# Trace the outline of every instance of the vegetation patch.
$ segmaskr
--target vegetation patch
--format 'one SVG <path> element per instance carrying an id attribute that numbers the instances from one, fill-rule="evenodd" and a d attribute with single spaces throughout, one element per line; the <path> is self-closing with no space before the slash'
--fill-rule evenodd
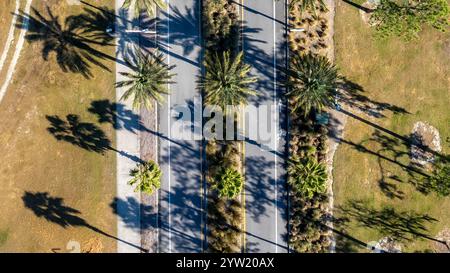
<path id="1" fill-rule="evenodd" d="M 320 116 L 327 116 L 326 109 L 334 104 L 336 90 L 339 85 L 339 78 L 336 67 L 327 59 L 328 52 L 329 30 L 327 16 L 328 10 L 323 1 L 291 1 L 290 10 L 290 22 L 297 31 L 291 31 L 289 36 L 290 56 L 290 67 L 288 73 L 288 93 L 290 113 L 290 128 L 288 181 L 290 186 L 290 242 L 291 248 L 296 252 L 328 252 L 331 243 L 329 229 L 326 225 L 330 218 L 328 206 L 329 200 L 326 184 L 328 178 L 326 170 L 327 134 L 326 122 L 320 122 Z"/>
<path id="2" fill-rule="evenodd" d="M 333 183 L 335 211 L 336 252 L 368 252 L 367 244 L 385 237 L 393 238 L 404 252 L 431 252 L 440 251 L 437 246 L 448 248 L 442 240 L 435 241 L 439 232 L 450 225 L 448 214 L 450 207 L 450 198 L 444 194 L 438 193 L 447 188 L 443 173 L 448 162 L 449 146 L 443 144 L 450 137 L 448 97 L 450 71 L 447 44 L 450 39 L 450 34 L 424 25 L 420 33 L 413 42 L 406 42 L 402 36 L 398 37 L 393 36 L 382 41 L 374 38 L 377 30 L 365 24 L 360 18 L 359 9 L 341 1 L 337 6 L 335 26 L 336 60 L 343 74 L 358 86 L 365 98 L 361 103 L 350 103 L 344 110 L 347 116 L 346 128 L 335 156 L 333 172 Z M 418 121 L 428 124 L 437 130 L 443 143 L 440 153 L 411 141 L 412 130 Z M 411 149 L 413 145 L 434 156 L 436 160 L 426 168 L 411 161 Z M 435 134 L 431 133 L 427 139 L 432 142 Z M 364 1 L 353 1 L 360 4 Z"/>
<path id="3" fill-rule="evenodd" d="M 242 226 L 244 222 L 244 208 L 241 202 L 240 192 L 243 184 L 242 167 L 242 143 L 238 141 L 209 140 L 206 144 L 206 155 L 207 167 L 206 178 L 209 184 L 207 205 L 208 219 L 208 252 L 240 252 L 243 246 Z M 205 67 L 205 76 L 200 78 L 199 85 L 204 92 L 204 100 L 207 105 L 228 105 L 239 104 L 239 97 L 245 100 L 245 96 L 241 96 L 240 89 L 245 88 L 245 84 L 241 86 L 240 80 L 234 81 L 229 85 L 222 82 L 223 77 L 213 77 L 218 75 L 239 76 L 240 71 L 249 69 L 242 62 L 242 55 L 238 54 L 239 30 L 237 10 L 232 0 L 203 0 L 203 30 L 206 48 Z"/>

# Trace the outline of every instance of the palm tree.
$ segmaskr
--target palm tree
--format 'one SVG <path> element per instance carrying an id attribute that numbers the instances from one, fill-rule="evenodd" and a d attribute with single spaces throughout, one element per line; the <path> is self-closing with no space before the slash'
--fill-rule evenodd
<path id="1" fill-rule="evenodd" d="M 321 8 L 326 9 L 326 4 L 325 6 L 324 0 L 291 0 L 289 5 L 290 9 L 292 9 L 296 6 L 294 5 L 299 5 L 300 10 L 302 11 L 307 10 L 311 11 L 315 13 L 317 9 L 317 8 Z"/>
<path id="2" fill-rule="evenodd" d="M 129 97 L 133 97 L 133 108 L 138 109 L 144 107 L 150 110 L 154 101 L 158 103 L 162 102 L 164 99 L 162 95 L 168 93 L 167 84 L 172 83 L 171 79 L 175 74 L 170 74 L 170 70 L 175 66 L 168 66 L 164 61 L 163 53 L 158 53 L 144 55 L 139 49 L 135 49 L 136 55 L 136 59 L 133 63 L 128 59 L 125 60 L 129 67 L 133 67 L 134 69 L 133 73 L 123 72 L 119 73 L 129 79 L 115 83 L 117 87 L 129 87 L 120 99 L 126 101 Z"/>
<path id="3" fill-rule="evenodd" d="M 153 17 L 156 13 L 156 9 L 159 7 L 161 9 L 166 9 L 167 6 L 164 0 L 125 0 L 125 1 L 122 7 L 125 9 L 129 9 L 130 7 L 134 5 L 134 7 L 133 12 L 134 16 L 139 15 L 140 11 L 145 10 L 146 10 L 149 17 Z"/>
<path id="4" fill-rule="evenodd" d="M 213 106 L 219 106 L 225 110 L 227 105 L 233 106 L 246 105 L 247 103 L 247 97 L 257 93 L 249 88 L 249 84 L 256 82 L 256 77 L 249 76 L 251 66 L 243 62 L 243 52 L 240 52 L 233 60 L 229 51 L 225 51 L 220 57 L 217 53 L 209 55 L 205 58 L 205 75 L 200 77 L 199 84 L 200 88 L 203 88 L 205 92 L 205 104 Z"/>
<path id="5" fill-rule="evenodd" d="M 136 168 L 130 171 L 130 175 L 133 178 L 127 183 L 132 186 L 136 185 L 135 192 L 142 192 L 150 195 L 156 190 L 160 188 L 160 182 L 162 174 L 161 170 L 156 163 L 152 161 L 147 161 L 149 162 L 144 162 L 139 164 Z"/>
<path id="6" fill-rule="evenodd" d="M 289 90 L 287 94 L 292 104 L 292 111 L 294 112 L 301 109 L 306 117 L 312 110 L 322 111 L 325 107 L 331 106 L 334 101 L 334 96 L 338 87 L 340 78 L 336 67 L 325 57 L 312 55 L 311 53 L 307 55 L 295 55 L 290 68 L 288 71 L 288 85 Z"/>
<path id="7" fill-rule="evenodd" d="M 325 166 L 317 161 L 316 159 L 310 156 L 305 158 L 300 159 L 299 157 L 293 156 L 289 162 L 288 173 L 289 174 L 288 183 L 292 186 L 295 191 L 308 198 L 313 198 L 315 194 L 322 193 L 326 192 L 326 182 L 328 178 Z"/>
<path id="8" fill-rule="evenodd" d="M 243 185 L 242 176 L 237 170 L 230 167 L 223 167 L 216 175 L 214 183 L 212 187 L 213 189 L 217 189 L 219 197 L 225 197 L 231 199 L 236 197 L 241 191 Z"/>

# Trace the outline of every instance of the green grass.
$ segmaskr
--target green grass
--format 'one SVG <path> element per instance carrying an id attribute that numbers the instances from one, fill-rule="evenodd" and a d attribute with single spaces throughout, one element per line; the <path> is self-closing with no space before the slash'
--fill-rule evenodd
<path id="1" fill-rule="evenodd" d="M 378 240 L 386 236 L 391 236 L 400 243 L 404 252 L 434 250 L 439 249 L 439 244 L 425 236 L 434 237 L 444 228 L 450 228 L 450 221 L 448 214 L 450 207 L 450 198 L 440 198 L 433 194 L 423 194 L 410 182 L 420 175 L 401 166 L 410 166 L 409 146 L 396 136 L 379 131 L 369 125 L 348 116 L 343 140 L 335 156 L 334 177 L 335 213 L 338 218 L 347 218 L 348 222 L 336 226 L 344 233 L 365 243 Z M 382 113 L 384 117 L 377 118 L 360 111 L 352 111 L 355 115 L 380 126 L 396 134 L 407 137 L 411 132 L 415 122 L 425 121 L 439 130 L 441 138 L 442 153 L 447 155 L 450 151 L 447 139 L 450 135 L 450 111 L 448 107 L 450 84 L 450 35 L 427 28 L 421 33 L 419 40 L 407 43 L 400 39 L 391 39 L 387 41 L 374 40 L 372 30 L 362 22 L 358 10 L 338 0 L 337 5 L 335 42 L 336 46 L 336 61 L 343 75 L 362 86 L 365 91 L 363 94 L 374 101 L 398 107 L 406 111 L 405 113 L 385 109 Z M 337 248 L 342 251 L 365 251 L 365 248 L 352 241 L 338 237 Z M 362 207 L 357 210 L 349 204 L 356 200 L 362 201 Z M 402 224 L 409 223 L 414 220 L 416 225 L 402 230 Z M 383 191 L 379 181 L 383 185 L 389 185 L 390 189 Z M 419 218 L 426 215 L 436 220 Z M 414 231 L 419 231 L 419 236 L 413 236 Z M 392 229 L 386 226 L 386 221 L 392 225 Z M 424 229 L 420 230 L 418 224 L 423 224 Z M 393 211 L 385 211 L 390 207 Z"/>
<path id="2" fill-rule="evenodd" d="M 0 230 L 0 247 L 4 245 L 8 239 L 9 231 L 10 230 Z"/>

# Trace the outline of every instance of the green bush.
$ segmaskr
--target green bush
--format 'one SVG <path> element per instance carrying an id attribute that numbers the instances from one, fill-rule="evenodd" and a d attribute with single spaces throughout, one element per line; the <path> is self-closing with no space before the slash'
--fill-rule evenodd
<path id="1" fill-rule="evenodd" d="M 238 18 L 233 1 L 225 0 L 204 0 L 203 12 L 204 36 L 207 48 L 214 52 L 220 52 L 228 50 L 234 52 L 237 48 L 239 32 Z"/>
<path id="2" fill-rule="evenodd" d="M 214 183 L 212 188 L 218 190 L 219 197 L 225 197 L 230 199 L 234 198 L 240 194 L 243 184 L 243 178 L 239 171 L 235 169 L 229 167 L 227 168 L 223 168 L 216 174 Z"/>
<path id="3" fill-rule="evenodd" d="M 409 1 L 385 0 L 381 0 L 376 9 L 371 16 L 371 21 L 376 27 L 376 35 L 380 38 L 386 38 L 392 36 L 400 36 L 407 40 L 410 40 L 418 37 L 418 33 L 422 30 L 422 25 L 426 24 L 444 32 L 449 26 L 450 9 L 447 0 L 431 0 Z"/>
<path id="4" fill-rule="evenodd" d="M 316 159 L 310 156 L 303 159 L 299 159 L 296 155 L 290 159 L 288 169 L 289 177 L 288 182 L 296 192 L 307 198 L 312 198 L 316 194 L 320 194 L 325 193 L 326 189 L 326 183 L 328 176 L 326 170 L 326 166 L 320 163 L 318 163 Z"/>
<path id="5" fill-rule="evenodd" d="M 154 191 L 159 189 L 160 187 L 162 173 L 157 164 L 153 161 L 149 161 L 138 164 L 136 168 L 130 171 L 130 175 L 133 178 L 127 183 L 132 186 L 136 185 L 135 190 L 137 192 L 141 192 L 145 193 L 149 195 L 153 194 Z"/>

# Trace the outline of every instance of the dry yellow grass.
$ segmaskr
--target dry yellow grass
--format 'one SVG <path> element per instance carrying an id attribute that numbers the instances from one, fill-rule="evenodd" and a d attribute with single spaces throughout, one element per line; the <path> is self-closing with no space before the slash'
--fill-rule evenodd
<path id="1" fill-rule="evenodd" d="M 57 63 L 53 52 L 46 62 L 41 54 L 42 44 L 38 42 L 31 43 L 26 42 L 12 82 L 0 106 L 0 185 L 1 189 L 0 194 L 0 230 L 6 239 L 0 241 L 0 252 L 49 252 L 53 250 L 65 253 L 67 244 L 71 240 L 80 242 L 82 250 L 93 247 L 83 243 L 95 241 L 97 246 L 101 246 L 102 251 L 110 252 L 115 251 L 116 241 L 95 231 L 95 228 L 114 236 L 116 231 L 116 219 L 110 206 L 115 194 L 115 154 L 107 151 L 104 155 L 86 150 L 67 142 L 57 140 L 47 129 L 51 125 L 45 116 L 56 115 L 65 121 L 68 114 L 79 115 L 81 122 L 90 122 L 102 129 L 114 146 L 114 134 L 110 125 L 97 123 L 97 118 L 87 111 L 92 100 L 107 99 L 114 101 L 115 96 L 114 83 L 114 63 L 110 61 L 101 61 L 112 71 L 107 71 L 91 63 L 92 78 L 88 79 L 79 74 L 63 72 Z M 48 193 L 48 198 L 62 198 L 61 203 L 55 199 L 44 205 L 59 211 L 60 215 L 64 215 L 69 225 L 64 227 L 59 218 L 49 221 L 25 207 L 23 198 L 26 192 L 33 194 L 40 193 Z M 46 4 L 62 23 L 68 15 L 81 13 L 83 6 L 68 6 L 65 1 L 51 0 L 49 1 L 34 1 L 33 6 L 47 18 Z M 114 57 L 114 48 L 109 46 L 95 48 L 106 54 Z M 114 1 L 89 1 L 97 6 L 108 5 L 113 9 Z M 5 29 L 0 28 L 0 35 L 3 39 Z M 40 208 L 34 207 L 36 211 Z"/>
<path id="2" fill-rule="evenodd" d="M 450 197 L 440 198 L 433 194 L 426 195 L 418 191 L 410 182 L 413 171 L 406 169 L 410 163 L 408 146 L 397 136 L 377 130 L 372 126 L 353 118 L 349 117 L 345 130 L 344 140 L 335 155 L 334 182 L 336 217 L 349 217 L 350 223 L 338 227 L 348 235 L 364 242 L 377 241 L 383 237 L 390 236 L 401 243 L 403 251 L 436 251 L 438 243 L 432 240 L 439 232 L 450 225 Z M 371 28 L 362 22 L 359 11 L 339 0 L 337 6 L 335 39 L 336 45 L 336 59 L 343 75 L 364 88 L 364 95 L 375 101 L 392 105 L 404 109 L 407 113 L 385 110 L 381 111 L 384 117 L 374 117 L 360 111 L 353 111 L 357 116 L 374 123 L 396 134 L 407 137 L 411 132 L 415 122 L 426 121 L 439 130 L 444 155 L 449 153 L 450 119 L 449 103 L 450 87 L 450 33 L 442 33 L 427 28 L 421 34 L 419 40 L 407 43 L 399 39 L 393 39 L 386 41 L 374 41 Z M 402 229 L 402 225 L 413 219 L 404 212 L 414 213 L 417 217 L 428 215 L 436 220 L 419 219 L 425 230 L 418 229 L 411 224 L 410 228 L 405 228 L 402 233 L 412 240 L 401 240 L 399 234 L 392 234 Z M 365 251 L 363 247 L 349 240 L 345 240 L 341 237 L 338 241 L 338 251 Z M 350 215 L 355 209 L 343 213 L 339 208 L 348 209 L 350 200 L 362 200 L 364 208 L 369 208 L 356 215 Z M 413 237 L 412 230 L 418 230 L 421 235 Z M 374 216 L 392 215 L 384 220 Z M 386 226 L 386 220 L 393 224 L 391 229 Z M 389 213 L 385 208 L 391 208 L 396 214 Z"/>

